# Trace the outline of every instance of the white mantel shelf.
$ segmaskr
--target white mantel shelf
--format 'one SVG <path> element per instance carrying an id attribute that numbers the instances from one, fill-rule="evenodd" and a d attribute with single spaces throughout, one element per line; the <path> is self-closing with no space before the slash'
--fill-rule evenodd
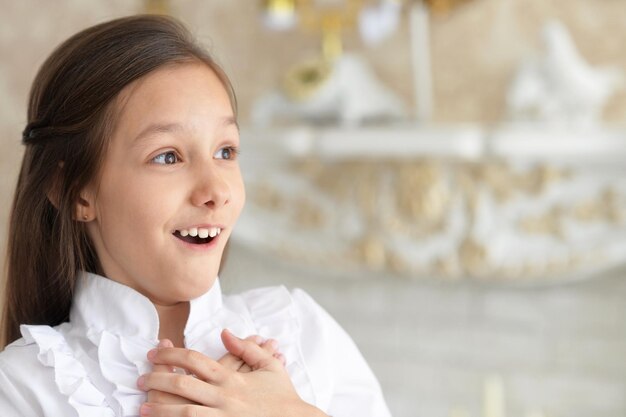
<path id="1" fill-rule="evenodd" d="M 263 129 L 243 128 L 241 165 L 251 196 L 247 210 L 240 220 L 239 240 L 281 258 L 319 265 L 326 261 L 329 269 L 370 267 L 378 262 L 390 271 L 396 268 L 407 276 L 434 275 L 503 277 L 504 282 L 555 282 L 564 277 L 589 277 L 626 262 L 626 187 L 623 178 L 626 167 L 626 128 L 570 129 L 524 125 L 505 125 L 488 128 L 470 125 L 416 127 L 404 125 L 384 127 L 326 128 L 300 127 Z M 380 225 L 392 218 L 387 228 L 371 237 L 369 233 L 371 212 L 379 216 Z M 335 184 L 343 184 L 342 192 L 356 188 L 361 192 L 346 200 L 338 199 L 331 189 Z M 309 158 L 323 162 L 303 166 L 323 168 L 311 175 L 296 168 Z M 392 160 L 401 164 L 387 164 L 380 183 L 366 173 L 380 173 L 378 163 Z M 435 217 L 442 226 L 427 233 L 419 228 Z M 406 167 L 405 161 L 414 165 L 415 170 L 403 171 L 392 167 Z M 475 164 L 486 169 L 474 171 Z M 320 221 L 312 227 L 307 221 Z M 270 249 L 266 236 L 272 236 Z"/>
<path id="2" fill-rule="evenodd" d="M 287 128 L 262 128 L 244 127 L 241 134 L 244 141 L 252 139 L 267 146 L 275 146 L 294 156 L 317 156 L 326 159 L 363 158 L 406 158 L 420 156 L 473 160 L 488 158 L 570 161 L 584 163 L 620 164 L 626 162 L 626 127 L 569 128 L 529 125 L 505 125 L 488 128 L 471 125 L 449 125 L 417 126 L 404 125 L 342 128 L 318 128 L 306 126 Z"/>

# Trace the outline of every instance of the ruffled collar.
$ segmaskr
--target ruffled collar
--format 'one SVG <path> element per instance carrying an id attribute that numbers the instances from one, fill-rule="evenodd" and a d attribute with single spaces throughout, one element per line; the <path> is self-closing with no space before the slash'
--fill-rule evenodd
<path id="1" fill-rule="evenodd" d="M 80 275 L 75 289 L 74 300 L 69 319 L 73 323 L 80 324 L 94 331 L 107 331 L 122 337 L 140 338 L 152 342 L 157 342 L 159 333 L 159 318 L 155 307 L 149 299 L 135 290 L 125 285 L 96 274 L 84 272 Z M 221 288 L 217 278 L 210 291 L 199 297 L 190 301 L 190 312 L 184 333 L 187 337 L 188 330 L 196 328 L 200 323 L 221 309 L 223 304 Z"/>
<path id="2" fill-rule="evenodd" d="M 145 354 L 158 343 L 159 321 L 157 311 L 149 299 L 127 286 L 92 273 L 82 273 L 77 284 L 69 323 L 53 329 L 47 326 L 21 326 L 22 334 L 28 343 L 36 343 L 39 347 L 38 358 L 44 366 L 54 368 L 55 380 L 60 393 L 64 395 L 80 417 L 138 416 L 140 406 L 146 399 L 145 393 L 137 388 L 136 381 L 139 375 L 149 372 L 152 368 Z M 282 352 L 287 359 L 287 370 L 301 397 L 307 402 L 316 403 L 313 387 L 305 367 L 299 343 L 301 328 L 291 295 L 284 287 L 264 288 L 249 291 L 238 296 L 222 298 L 220 284 L 218 279 L 207 293 L 190 302 L 190 313 L 184 333 L 186 346 L 215 359 L 227 353 L 220 339 L 221 329 L 227 328 L 240 337 L 256 334 L 279 340 Z M 86 355 L 82 352 L 85 348 L 90 352 Z M 84 345 L 84 336 L 90 342 Z"/>

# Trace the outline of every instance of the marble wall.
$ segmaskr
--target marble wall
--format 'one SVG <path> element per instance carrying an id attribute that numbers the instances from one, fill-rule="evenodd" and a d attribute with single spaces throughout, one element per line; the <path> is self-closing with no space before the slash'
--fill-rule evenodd
<path id="1" fill-rule="evenodd" d="M 486 285 L 474 282 L 448 282 L 431 279 L 405 281 L 378 275 L 356 277 L 306 269 L 284 262 L 276 262 L 235 244 L 220 280 L 225 291 L 234 291 L 255 286 L 283 284 L 291 288 L 304 288 L 338 320 L 355 340 L 380 381 L 393 416 L 399 417 L 491 417 L 483 412 L 486 379 L 494 375 L 501 379 L 506 413 L 503 417 L 621 417 L 626 415 L 626 367 L 623 357 L 626 350 L 626 303 L 626 268 L 615 270 L 595 279 L 547 286 Z"/>

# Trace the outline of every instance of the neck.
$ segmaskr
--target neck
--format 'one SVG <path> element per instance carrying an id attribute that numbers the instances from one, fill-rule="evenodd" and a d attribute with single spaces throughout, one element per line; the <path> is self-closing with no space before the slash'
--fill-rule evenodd
<path id="1" fill-rule="evenodd" d="M 184 347 L 184 330 L 189 316 L 190 308 L 190 302 L 181 302 L 170 305 L 164 305 L 154 304 L 159 317 L 159 340 L 166 339 L 171 340 L 175 347 Z"/>

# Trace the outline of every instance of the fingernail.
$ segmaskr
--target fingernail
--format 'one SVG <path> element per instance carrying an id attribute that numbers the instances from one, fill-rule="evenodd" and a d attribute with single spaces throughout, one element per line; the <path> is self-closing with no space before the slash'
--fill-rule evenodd
<path id="1" fill-rule="evenodd" d="M 151 406 L 148 404 L 144 403 L 140 408 L 140 415 L 143 416 L 149 416 L 151 413 Z"/>
<path id="2" fill-rule="evenodd" d="M 137 386 L 141 389 L 143 390 L 145 388 L 144 383 L 145 385 L 145 378 L 144 376 L 140 376 L 137 381 Z"/>
<path id="3" fill-rule="evenodd" d="M 286 359 L 284 355 L 279 353 L 272 355 L 281 362 L 283 366 L 286 366 Z"/>
<path id="4" fill-rule="evenodd" d="M 153 349 L 149 351 L 148 350 L 147 356 L 149 360 L 154 360 L 157 354 L 158 350 L 159 349 Z"/>
<path id="5" fill-rule="evenodd" d="M 157 348 L 166 348 L 173 347 L 173 345 L 171 341 L 167 339 L 163 339 L 161 340 L 160 340 L 158 345 Z"/>
<path id="6" fill-rule="evenodd" d="M 229 329 L 225 328 L 224 327 L 223 331 L 231 335 L 237 339 L 242 340 L 242 339 L 233 334 Z"/>
<path id="7" fill-rule="evenodd" d="M 277 349 L 279 345 L 277 340 L 271 339 L 269 342 L 271 348 L 275 350 Z"/>
<path id="8" fill-rule="evenodd" d="M 254 339 L 254 340 L 257 345 L 262 345 L 260 344 L 264 343 L 265 339 L 263 337 L 259 336 L 255 336 Z"/>

